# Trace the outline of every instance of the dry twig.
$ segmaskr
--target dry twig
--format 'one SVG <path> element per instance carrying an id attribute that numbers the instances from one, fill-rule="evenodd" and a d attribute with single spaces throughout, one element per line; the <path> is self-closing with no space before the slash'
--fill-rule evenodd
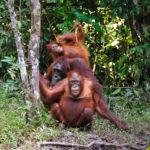
<path id="1" fill-rule="evenodd" d="M 104 142 L 94 141 L 96 142 L 92 142 L 86 145 L 78 144 L 69 143 L 57 142 L 39 142 L 38 144 L 38 148 L 40 149 L 45 146 L 54 146 L 65 147 L 78 148 L 82 149 L 86 149 L 94 147 L 98 147 L 101 148 L 102 146 L 113 147 L 122 147 L 129 146 L 129 143 L 121 144 L 116 144 Z"/>

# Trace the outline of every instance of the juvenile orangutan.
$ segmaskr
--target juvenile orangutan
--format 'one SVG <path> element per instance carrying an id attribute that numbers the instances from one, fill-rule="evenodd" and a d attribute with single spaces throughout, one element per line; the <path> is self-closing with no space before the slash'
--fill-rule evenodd
<path id="1" fill-rule="evenodd" d="M 48 44 L 47 45 L 47 49 L 49 54 L 50 54 L 54 61 L 61 56 L 64 56 L 68 58 L 75 58 L 79 57 L 85 59 L 89 64 L 89 58 L 88 58 L 90 55 L 88 51 L 84 45 L 83 43 L 84 39 L 84 31 L 80 23 L 75 23 L 73 28 L 76 29 L 78 29 L 77 35 L 74 34 L 76 33 L 70 33 L 62 35 L 58 35 L 57 38 L 59 41 L 59 43 L 55 42 L 57 41 L 52 41 Z"/>

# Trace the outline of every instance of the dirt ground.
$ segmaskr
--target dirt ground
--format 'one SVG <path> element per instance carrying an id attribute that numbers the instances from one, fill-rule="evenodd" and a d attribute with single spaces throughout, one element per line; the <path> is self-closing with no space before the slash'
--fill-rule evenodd
<path id="1" fill-rule="evenodd" d="M 98 135 L 94 130 L 88 131 L 89 136 L 83 136 L 79 138 L 77 134 L 76 134 L 70 129 L 65 130 L 68 131 L 69 131 L 69 136 L 68 134 L 60 137 L 55 137 L 52 142 L 48 143 L 47 141 L 46 143 L 42 142 L 38 143 L 40 147 L 39 149 L 44 150 L 49 150 L 47 149 L 56 150 L 69 150 L 82 149 L 101 150 L 150 150 L 150 146 L 146 138 L 148 134 L 149 136 L 150 134 L 150 129 L 148 132 L 147 130 L 147 135 L 139 134 L 133 134 L 129 132 L 128 133 L 124 133 L 121 131 L 117 134 L 113 134 L 113 135 L 107 132 L 105 132 L 101 135 Z M 128 141 L 126 141 L 125 142 L 124 137 L 128 137 L 129 135 L 130 139 L 132 136 L 132 140 Z M 81 135 L 82 134 L 86 131 L 80 131 Z M 78 145 L 73 145 L 76 144 Z"/>
<path id="2" fill-rule="evenodd" d="M 92 128 L 88 130 L 83 130 L 76 128 L 66 128 L 61 124 L 59 124 L 56 128 L 58 129 L 54 130 L 59 134 L 54 134 L 55 136 L 50 140 L 36 142 L 32 143 L 32 142 L 29 143 L 33 146 L 27 149 L 38 150 L 89 150 L 150 150 L 150 144 L 148 140 L 148 137 L 150 137 L 150 126 L 147 125 L 146 128 L 144 125 L 144 129 L 138 131 L 138 124 L 136 128 L 136 126 L 131 127 L 131 129 L 127 131 L 119 129 L 114 125 L 108 121 L 107 120 L 105 124 L 105 119 L 100 120 L 105 127 L 101 128 L 97 126 L 96 127 L 96 123 L 97 119 L 96 120 L 93 124 Z M 48 132 L 46 128 L 46 135 L 48 135 L 52 132 Z M 22 146 L 17 149 L 18 150 L 23 150 Z"/>

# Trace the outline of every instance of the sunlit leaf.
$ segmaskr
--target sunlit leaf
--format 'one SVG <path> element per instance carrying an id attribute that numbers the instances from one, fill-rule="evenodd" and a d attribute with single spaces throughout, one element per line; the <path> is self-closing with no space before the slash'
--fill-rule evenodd
<path id="1" fill-rule="evenodd" d="M 134 89 L 134 93 L 138 98 L 140 95 L 139 91 L 135 90 Z"/>
<path id="2" fill-rule="evenodd" d="M 20 21 L 17 21 L 18 25 L 18 28 L 21 29 L 22 25 Z"/>
<path id="3" fill-rule="evenodd" d="M 116 89 L 113 93 L 110 94 L 112 95 L 114 95 L 112 96 L 116 95 L 121 92 L 121 88 Z"/>
<path id="4" fill-rule="evenodd" d="M 102 29 L 101 29 L 100 25 L 94 22 L 91 22 L 91 25 L 92 23 L 96 31 L 100 33 L 101 34 L 102 33 Z"/>
<path id="5" fill-rule="evenodd" d="M 56 0 L 47 0 L 47 3 L 56 3 Z"/>
<path id="6" fill-rule="evenodd" d="M 9 75 L 10 75 L 12 80 L 14 80 L 15 74 L 12 72 L 8 70 Z"/>

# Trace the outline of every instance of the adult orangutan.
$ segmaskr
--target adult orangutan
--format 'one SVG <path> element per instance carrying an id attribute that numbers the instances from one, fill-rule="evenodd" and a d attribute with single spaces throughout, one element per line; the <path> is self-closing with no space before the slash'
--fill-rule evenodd
<path id="1" fill-rule="evenodd" d="M 76 69 L 80 70 L 84 75 L 82 79 L 87 81 L 88 80 L 92 82 L 92 88 L 90 88 L 93 97 L 92 101 L 94 102 L 94 110 L 95 110 L 103 117 L 107 118 L 119 127 L 122 128 L 129 128 L 129 127 L 128 123 L 125 122 L 118 119 L 108 108 L 105 102 L 102 90 L 102 86 L 99 84 L 92 71 L 88 66 L 85 60 L 80 58 L 72 58 L 72 59 L 61 57 L 54 63 L 59 63 L 64 65 L 64 69 L 66 65 L 72 71 Z M 64 91 L 64 87 L 66 87 L 67 89 L 66 80 L 67 80 L 71 79 L 67 77 L 66 79 L 60 81 L 53 87 L 51 87 L 49 88 L 42 79 L 42 77 L 40 77 L 40 92 L 43 96 L 43 102 L 46 102 L 50 104 L 51 105 L 55 102 L 52 100 L 62 96 L 62 94 Z M 89 94 L 85 91 L 81 91 L 84 93 Z M 88 86 L 90 86 L 85 83 L 84 85 Z M 85 86 L 83 86 L 83 89 L 85 89 Z M 77 125 L 75 124 L 74 124 L 70 126 Z M 64 109 L 68 109 L 68 106 L 67 108 Z M 81 122 L 83 121 L 81 120 L 80 120 Z"/>
<path id="2" fill-rule="evenodd" d="M 48 52 L 52 57 L 54 61 L 59 57 L 61 56 L 65 56 L 69 58 L 73 58 L 78 57 L 85 59 L 89 64 L 89 58 L 88 58 L 90 55 L 88 51 L 83 44 L 84 38 L 84 31 L 80 23 L 75 23 L 73 28 L 75 29 L 78 28 L 77 37 L 74 33 L 70 33 L 62 35 L 58 35 L 57 38 L 59 41 L 59 43 L 55 42 L 57 41 L 51 41 L 48 45 L 47 43 L 47 48 Z"/>
<path id="3" fill-rule="evenodd" d="M 41 76 L 43 79 L 45 83 L 48 87 L 54 87 L 52 86 L 56 85 L 57 82 L 65 78 L 66 78 L 67 74 L 70 69 L 69 65 L 68 68 L 66 63 L 66 65 L 62 63 L 55 61 L 57 62 L 53 62 L 48 69 L 48 71 L 46 75 L 41 75 Z M 45 97 L 43 96 L 42 92 L 40 92 L 40 96 L 43 101 L 45 107 L 49 109 L 50 109 L 51 103 L 47 102 L 44 101 Z M 59 102 L 59 99 L 58 100 Z"/>

